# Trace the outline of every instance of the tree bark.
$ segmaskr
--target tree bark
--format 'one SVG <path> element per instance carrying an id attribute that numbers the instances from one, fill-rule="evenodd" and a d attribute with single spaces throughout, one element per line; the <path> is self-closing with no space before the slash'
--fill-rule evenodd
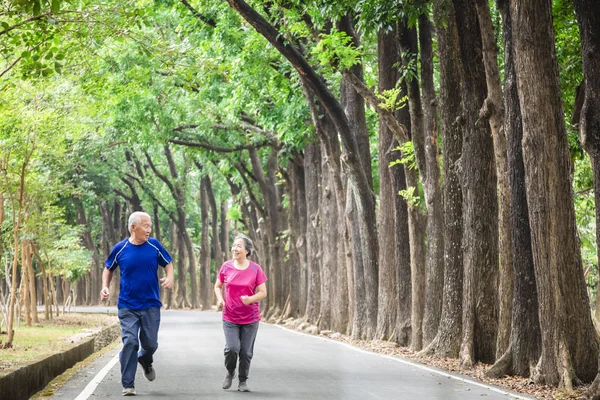
<path id="1" fill-rule="evenodd" d="M 313 323 L 318 323 L 321 294 L 320 272 L 321 266 L 321 257 L 320 238 L 322 237 L 320 212 L 321 204 L 321 191 L 319 187 L 321 180 L 321 166 L 320 166 L 321 154 L 319 144 L 314 142 L 308 144 L 305 149 L 304 163 L 305 167 L 306 197 L 307 219 L 307 274 L 308 285 L 307 286 L 307 295 L 306 316 L 308 320 Z"/>
<path id="2" fill-rule="evenodd" d="M 465 121 L 463 136 L 463 147 L 460 162 L 460 175 L 463 197 L 463 245 L 464 249 L 463 330 L 460 358 L 462 367 L 471 368 L 477 360 L 492 364 L 496 355 L 497 318 L 498 246 L 498 225 L 496 179 L 493 148 L 489 125 L 478 123 L 480 108 L 486 97 L 486 81 L 482 55 L 482 41 L 475 7 L 472 0 L 453 0 L 455 9 L 460 9 L 456 17 L 460 54 L 463 68 L 462 89 L 463 110 Z"/>
<path id="3" fill-rule="evenodd" d="M 507 168 L 510 188 L 511 210 L 511 236 L 514 257 L 512 263 L 514 282 L 512 294 L 512 318 L 509 345 L 506 351 L 486 373 L 488 376 L 497 378 L 508 375 L 530 376 L 530 366 L 535 365 L 540 356 L 541 338 L 538 311 L 538 302 L 531 245 L 531 238 L 525 184 L 525 176 L 521 143 L 523 134 L 521 117 L 514 65 L 514 59 L 512 39 L 512 28 L 506 0 L 500 0 L 498 4 L 503 20 L 504 57 L 505 61 L 504 98 L 505 117 L 504 130 L 507 140 Z"/>
<path id="4" fill-rule="evenodd" d="M 597 249 L 600 245 L 600 81 L 600 12 L 592 0 L 575 0 L 574 3 L 581 37 L 584 79 L 583 90 L 585 95 L 578 123 L 580 132 L 581 143 L 590 156 L 594 178 L 594 193 L 596 209 L 596 239 Z M 600 399 L 600 373 L 595 379 L 587 395 L 594 399 Z M 600 315 L 600 295 L 597 290 L 596 299 L 596 315 Z"/>
<path id="5" fill-rule="evenodd" d="M 209 209 L 209 200 L 210 180 L 207 176 L 201 178 L 200 187 L 200 202 L 201 220 L 200 271 L 199 275 L 200 281 L 199 285 L 200 291 L 200 305 L 203 310 L 209 310 L 211 306 L 213 295 L 212 297 L 210 274 L 211 261 L 210 257 L 211 249 L 210 251 L 209 229 L 210 225 L 208 208 Z M 221 264 L 217 264 L 219 269 L 222 264 L 222 261 Z"/>
<path id="6" fill-rule="evenodd" d="M 220 268 L 224 261 L 219 232 L 219 220 L 218 215 L 219 209 L 216 202 L 215 195 L 210 177 L 206 176 L 206 190 L 208 201 L 210 205 L 211 215 L 210 226 L 211 224 L 212 234 L 211 240 L 214 256 L 215 264 L 216 268 Z M 210 296 L 212 299 L 212 290 Z"/>
<path id="7" fill-rule="evenodd" d="M 542 345 L 541 356 L 534 374 L 534 381 L 552 386 L 564 386 L 568 392 L 577 381 L 589 382 L 593 380 L 598 370 L 598 339 L 592 322 L 577 234 L 570 173 L 571 169 L 560 90 L 552 21 L 552 3 L 545 0 L 533 0 L 525 2 L 510 0 L 510 16 L 513 23 L 515 66 L 523 124 L 523 151 L 535 273 L 538 291 Z"/>
<path id="8" fill-rule="evenodd" d="M 379 179 L 380 185 L 378 219 L 380 252 L 379 253 L 379 288 L 377 328 L 375 338 L 381 340 L 395 339 L 396 321 L 398 314 L 398 283 L 396 273 L 397 262 L 395 253 L 397 240 L 395 225 L 397 189 L 392 180 L 390 162 L 395 160 L 392 146 L 394 142 L 393 134 L 386 124 L 379 121 Z M 398 77 L 397 69 L 392 66 L 400 62 L 396 30 L 388 31 L 380 29 L 378 36 L 378 61 L 379 93 L 395 88 Z"/>
<path id="9" fill-rule="evenodd" d="M 438 30 L 438 44 L 440 64 L 440 122 L 442 139 L 444 178 L 444 282 L 442 312 L 437 334 L 433 341 L 423 350 L 423 354 L 434 354 L 441 357 L 458 357 L 460 348 L 462 329 L 461 323 L 463 287 L 463 264 L 462 243 L 463 233 L 462 210 L 463 197 L 459 177 L 458 163 L 462 152 L 462 119 L 460 87 L 461 64 L 458 52 L 458 38 L 454 7 L 451 1 L 447 0 L 434 5 L 434 16 Z"/>
<path id="10" fill-rule="evenodd" d="M 511 228 L 510 193 L 507 170 L 507 147 L 504 129 L 504 110 L 498 63 L 498 54 L 495 34 L 488 3 L 484 0 L 476 0 L 476 6 L 478 19 L 481 30 L 483 57 L 487 86 L 487 96 L 480 110 L 480 118 L 489 120 L 493 140 L 496 172 L 498 185 L 498 221 L 499 225 L 498 240 L 500 266 L 499 283 L 499 307 L 498 332 L 496 346 L 496 359 L 500 357 L 506 350 L 509 344 L 511 325 L 511 306 L 513 291 L 513 284 Z"/>
<path id="11" fill-rule="evenodd" d="M 444 272 L 443 202 L 439 160 L 437 116 L 433 71 L 433 54 L 430 21 L 426 15 L 420 15 L 419 20 L 419 34 L 421 53 L 421 72 L 423 107 L 424 160 L 423 185 L 427 211 L 427 248 L 426 271 L 425 305 L 423 321 L 423 343 L 426 347 L 434 338 L 437 332 L 441 315 Z"/>

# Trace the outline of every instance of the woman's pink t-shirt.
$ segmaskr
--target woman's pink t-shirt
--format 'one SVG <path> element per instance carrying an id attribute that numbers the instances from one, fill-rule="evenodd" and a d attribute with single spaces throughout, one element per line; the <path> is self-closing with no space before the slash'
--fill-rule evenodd
<path id="1" fill-rule="evenodd" d="M 254 295 L 258 286 L 267 281 L 267 278 L 262 269 L 259 265 L 251 261 L 249 266 L 243 270 L 239 270 L 234 267 L 234 260 L 229 260 L 224 263 L 219 272 L 218 278 L 225 286 L 225 307 L 223 311 L 223 320 L 237 324 L 248 324 L 260 321 L 259 303 L 253 303 L 248 305 L 244 305 L 240 297 L 244 295 L 249 296 Z"/>

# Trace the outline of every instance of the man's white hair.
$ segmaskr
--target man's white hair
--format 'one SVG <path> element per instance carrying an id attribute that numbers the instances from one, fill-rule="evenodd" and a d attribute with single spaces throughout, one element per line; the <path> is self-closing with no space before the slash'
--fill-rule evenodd
<path id="1" fill-rule="evenodd" d="M 141 224 L 141 216 L 145 216 L 151 219 L 150 215 L 145 212 L 137 211 L 132 213 L 129 217 L 128 222 L 128 228 L 131 233 L 131 226 L 133 225 L 137 225 Z"/>

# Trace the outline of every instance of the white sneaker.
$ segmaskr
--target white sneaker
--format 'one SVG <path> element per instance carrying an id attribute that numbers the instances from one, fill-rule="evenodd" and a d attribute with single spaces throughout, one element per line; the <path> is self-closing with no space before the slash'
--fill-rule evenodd
<path id="1" fill-rule="evenodd" d="M 123 388 L 122 393 L 123 396 L 134 396 L 136 395 L 135 388 L 133 387 L 129 388 Z"/>

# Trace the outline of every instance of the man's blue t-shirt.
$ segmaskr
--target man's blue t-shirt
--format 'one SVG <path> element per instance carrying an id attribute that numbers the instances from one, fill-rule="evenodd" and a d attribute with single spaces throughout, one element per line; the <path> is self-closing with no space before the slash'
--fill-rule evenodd
<path id="1" fill-rule="evenodd" d="M 166 267 L 173 259 L 157 239 L 150 237 L 146 242 L 140 245 L 131 244 L 127 238 L 115 245 L 105 263 L 107 269 L 114 271 L 119 265 L 120 271 L 120 292 L 118 302 L 118 308 L 125 308 L 133 310 L 140 310 L 162 306 L 159 295 L 158 266 Z"/>

